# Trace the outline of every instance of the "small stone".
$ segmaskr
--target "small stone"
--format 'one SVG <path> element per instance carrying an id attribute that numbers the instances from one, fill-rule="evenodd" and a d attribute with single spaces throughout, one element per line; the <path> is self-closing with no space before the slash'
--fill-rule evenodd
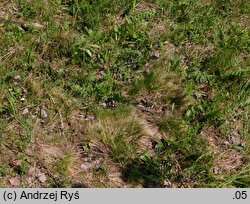
<path id="1" fill-rule="evenodd" d="M 44 28 L 44 25 L 38 23 L 34 23 L 31 25 L 35 28 L 40 29 Z"/>
<path id="2" fill-rule="evenodd" d="M 22 76 L 18 75 L 13 78 L 16 80 L 20 80 L 22 78 L 20 77 Z"/>
<path id="3" fill-rule="evenodd" d="M 22 115 L 27 115 L 29 113 L 29 109 L 27 108 L 25 108 L 22 113 Z"/>
<path id="4" fill-rule="evenodd" d="M 215 174 L 219 174 L 219 168 L 217 166 L 213 168 L 213 173 Z"/>
<path id="5" fill-rule="evenodd" d="M 150 56 L 154 58 L 159 58 L 160 56 L 160 55 L 159 51 L 154 51 L 156 52 L 151 51 L 153 52 L 150 52 Z"/>
<path id="6" fill-rule="evenodd" d="M 94 116 L 89 115 L 85 117 L 85 120 L 88 121 L 93 121 L 95 119 Z"/>
<path id="7" fill-rule="evenodd" d="M 246 143 L 245 142 L 241 142 L 239 146 L 244 147 L 246 146 Z"/>
<path id="8" fill-rule="evenodd" d="M 91 163 L 87 162 L 86 162 L 82 164 L 81 167 L 82 170 L 86 171 L 93 167 L 93 165 Z"/>
<path id="9" fill-rule="evenodd" d="M 159 58 L 160 56 L 160 55 L 159 51 L 155 51 L 157 52 L 154 52 L 154 57 Z"/>
<path id="10" fill-rule="evenodd" d="M 26 89 L 22 87 L 23 94 L 24 93 L 28 93 L 27 89 Z"/>
<path id="11" fill-rule="evenodd" d="M 99 105 L 105 108 L 106 106 L 107 108 L 107 104 L 103 102 L 99 103 Z"/>
<path id="12" fill-rule="evenodd" d="M 47 181 L 47 178 L 45 174 L 41 172 L 40 171 L 37 175 L 38 179 L 41 183 L 45 183 L 43 182 Z"/>
<path id="13" fill-rule="evenodd" d="M 43 118 L 47 118 L 48 116 L 48 115 L 44 109 L 42 109 L 41 112 L 41 117 Z"/>
<path id="14" fill-rule="evenodd" d="M 19 100 L 23 101 L 27 100 L 23 97 Z"/>
<path id="15" fill-rule="evenodd" d="M 9 179 L 10 184 L 13 186 L 20 186 L 20 180 L 16 177 L 14 178 Z"/>
<path id="16" fill-rule="evenodd" d="M 89 162 L 90 160 L 90 158 L 86 157 L 88 158 L 83 158 L 84 163 L 85 162 Z"/>
<path id="17" fill-rule="evenodd" d="M 63 121 L 61 121 L 60 125 L 60 129 L 63 130 L 65 127 Z"/>

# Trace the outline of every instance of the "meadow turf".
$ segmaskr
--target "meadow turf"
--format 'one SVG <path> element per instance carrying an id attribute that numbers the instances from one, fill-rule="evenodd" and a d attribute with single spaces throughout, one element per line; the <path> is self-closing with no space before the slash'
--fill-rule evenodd
<path id="1" fill-rule="evenodd" d="M 0 187 L 192 187 L 250 187 L 250 5 L 249 0 L 75 0 L 0 0 Z"/>

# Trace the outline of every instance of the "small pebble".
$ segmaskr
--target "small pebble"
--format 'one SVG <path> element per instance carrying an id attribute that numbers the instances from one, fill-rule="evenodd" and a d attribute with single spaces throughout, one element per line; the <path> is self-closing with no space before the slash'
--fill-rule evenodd
<path id="1" fill-rule="evenodd" d="M 39 172 L 37 175 L 38 179 L 41 183 L 44 183 L 47 179 L 46 175 L 43 173 Z"/>
<path id="2" fill-rule="evenodd" d="M 82 170 L 86 171 L 93 167 L 93 164 L 89 163 L 90 162 L 86 162 L 82 164 L 81 167 Z"/>
<path id="3" fill-rule="evenodd" d="M 41 112 L 41 117 L 43 118 L 47 118 L 48 116 L 48 115 L 45 110 L 42 109 Z"/>
<path id="4" fill-rule="evenodd" d="M 20 77 L 22 76 L 18 75 L 13 78 L 16 80 L 20 80 L 22 78 Z"/>
<path id="5" fill-rule="evenodd" d="M 27 108 L 25 108 L 22 113 L 22 115 L 27 115 L 29 113 L 29 109 Z"/>

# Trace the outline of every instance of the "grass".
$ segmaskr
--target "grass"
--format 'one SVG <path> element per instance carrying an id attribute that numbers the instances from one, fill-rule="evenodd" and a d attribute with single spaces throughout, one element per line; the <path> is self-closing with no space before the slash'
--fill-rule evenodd
<path id="1" fill-rule="evenodd" d="M 0 136 L 0 186 L 7 187 L 200 187 L 250 187 L 249 161 L 250 139 L 249 125 L 250 85 L 249 58 L 250 50 L 249 25 L 250 5 L 247 0 L 223 1 L 196 0 L 192 1 L 182 0 L 175 1 L 169 0 L 132 0 L 128 1 L 116 0 L 90 1 L 92 0 L 36 1 L 17 0 L 8 1 L 2 0 L 0 4 Z"/>

